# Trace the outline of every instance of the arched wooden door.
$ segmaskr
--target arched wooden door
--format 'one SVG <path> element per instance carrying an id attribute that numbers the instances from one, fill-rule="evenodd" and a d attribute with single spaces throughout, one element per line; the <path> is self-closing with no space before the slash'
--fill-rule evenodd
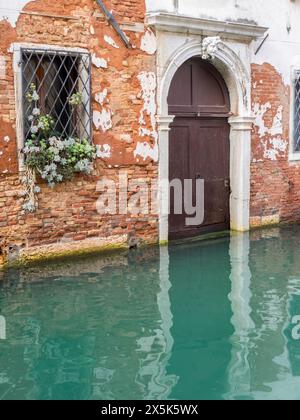
<path id="1" fill-rule="evenodd" d="M 170 239 L 198 236 L 204 233 L 226 230 L 230 227 L 229 201 L 230 195 L 229 163 L 230 155 L 230 145 L 229 141 L 230 127 L 228 121 L 230 109 L 230 102 L 228 90 L 222 77 L 213 65 L 200 58 L 196 57 L 189 60 L 179 68 L 172 81 L 168 98 L 169 114 L 176 116 L 171 126 L 169 145 L 169 180 L 180 179 L 183 183 L 185 179 L 195 180 L 199 178 L 204 180 L 205 195 L 204 206 L 204 221 L 201 225 L 193 226 L 187 226 L 186 219 L 188 214 L 174 214 L 174 192 L 171 188 L 171 200 L 169 222 L 169 235 Z M 191 198 L 195 206 L 195 194 Z"/>

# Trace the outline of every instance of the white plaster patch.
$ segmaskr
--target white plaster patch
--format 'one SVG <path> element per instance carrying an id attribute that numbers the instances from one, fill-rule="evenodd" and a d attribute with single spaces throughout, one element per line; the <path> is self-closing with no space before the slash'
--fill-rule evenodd
<path id="1" fill-rule="evenodd" d="M 108 61 L 103 58 L 97 57 L 96 54 L 93 54 L 92 57 L 92 61 L 93 65 L 94 65 L 98 68 L 102 68 L 107 69 L 108 67 Z"/>
<path id="2" fill-rule="evenodd" d="M 109 44 L 111 46 L 115 48 L 119 49 L 119 47 L 113 39 L 114 38 L 109 37 L 111 36 L 105 35 L 104 38 L 105 42 Z"/>
<path id="3" fill-rule="evenodd" d="M 270 130 L 269 131 L 271 135 L 271 136 L 282 135 L 283 133 L 282 118 L 283 120 L 283 105 L 279 106 L 276 114 L 273 121 L 273 124 Z"/>
<path id="4" fill-rule="evenodd" d="M 4 142 L 8 143 L 9 141 L 10 143 L 10 137 L 9 136 L 5 136 L 4 138 Z"/>
<path id="5" fill-rule="evenodd" d="M 111 156 L 111 148 L 108 144 L 105 144 L 101 145 L 97 145 L 96 148 L 96 153 L 97 157 L 103 159 L 112 157 Z"/>
<path id="6" fill-rule="evenodd" d="M 111 129 L 113 125 L 112 122 L 112 112 L 108 109 L 103 108 L 101 111 L 94 111 L 93 114 L 93 122 L 97 130 L 101 129 L 104 133 L 105 132 Z"/>
<path id="7" fill-rule="evenodd" d="M 264 117 L 267 111 L 269 111 L 272 107 L 270 103 L 270 102 L 267 103 L 262 105 L 258 104 L 258 103 L 254 105 L 253 113 L 255 117 L 255 121 L 254 124 L 258 127 L 259 131 L 258 132 L 260 137 L 262 137 L 266 135 L 268 131 L 268 129 L 265 125 Z"/>
<path id="8" fill-rule="evenodd" d="M 156 146 L 154 147 L 152 147 L 149 143 L 145 142 L 144 143 L 138 142 L 134 154 L 135 157 L 138 156 L 142 157 L 144 161 L 148 158 L 150 158 L 157 162 L 158 159 L 158 150 L 156 150 Z M 139 162 L 139 159 L 137 159 L 137 162 Z"/>
<path id="9" fill-rule="evenodd" d="M 95 35 L 95 30 L 92 24 L 90 27 L 90 31 L 91 35 Z"/>
<path id="10" fill-rule="evenodd" d="M 1 0 L 0 15 L 0 20 L 7 19 L 14 28 L 20 15 L 20 13 L 25 6 L 27 4 L 31 1 L 36 1 L 34 0 L 5 0 L 3 5 L 3 1 Z"/>
<path id="11" fill-rule="evenodd" d="M 103 91 L 96 94 L 95 97 L 96 102 L 97 102 L 101 105 L 103 105 L 105 100 L 106 100 L 108 95 L 108 91 L 106 87 Z"/>
<path id="12" fill-rule="evenodd" d="M 141 40 L 141 44 L 140 49 L 150 55 L 156 54 L 155 53 L 157 49 L 157 39 L 155 35 L 151 29 L 147 29 L 146 33 L 143 36 Z"/>
<path id="13" fill-rule="evenodd" d="M 266 148 L 264 153 L 264 157 L 273 161 L 276 161 L 278 157 L 279 157 L 287 151 L 288 143 L 279 136 L 270 140 L 269 142 L 272 146 L 270 148 Z"/>
<path id="14" fill-rule="evenodd" d="M 4 56 L 0 56 L 0 79 L 5 79 L 6 73 L 6 61 Z"/>
<path id="15" fill-rule="evenodd" d="M 272 108 L 271 104 L 268 102 L 265 104 L 255 104 L 254 107 L 253 112 L 255 116 L 255 122 L 254 124 L 258 127 L 259 131 L 259 137 L 263 137 L 269 134 L 269 135 L 273 137 L 277 135 L 282 135 L 283 133 L 282 121 L 283 117 L 283 107 L 281 104 L 278 108 L 271 127 L 269 129 L 265 124 L 264 117 L 267 112 Z"/>
<path id="16" fill-rule="evenodd" d="M 132 138 L 130 134 L 124 134 L 120 136 L 120 140 L 123 142 L 130 144 L 133 142 Z M 120 153 L 121 155 L 121 152 Z"/>
<path id="17" fill-rule="evenodd" d="M 266 126 L 264 118 L 266 113 L 272 108 L 269 102 L 261 105 L 256 103 L 254 106 L 253 112 L 256 118 L 255 120 L 255 124 L 258 128 L 258 133 L 260 138 L 260 142 L 264 153 L 264 158 L 274 161 L 279 157 L 286 153 L 288 146 L 288 142 L 282 138 L 283 134 L 283 128 L 282 124 L 283 114 L 283 107 L 281 104 L 278 108 L 275 116 L 273 119 L 272 125 L 270 128 Z"/>
<path id="18" fill-rule="evenodd" d="M 144 103 L 142 108 L 140 112 L 140 117 L 139 121 L 140 125 L 139 134 L 142 137 L 150 137 L 155 141 L 153 146 L 147 142 L 138 142 L 136 148 L 134 152 L 134 157 L 141 156 L 145 161 L 148 157 L 157 162 L 159 153 L 158 148 L 158 134 L 156 128 L 156 113 L 157 109 L 156 100 L 156 88 L 157 84 L 156 77 L 155 73 L 151 72 L 141 72 L 138 76 L 142 89 L 142 93 L 141 95 Z M 150 118 L 151 129 L 147 128 L 146 117 Z"/>

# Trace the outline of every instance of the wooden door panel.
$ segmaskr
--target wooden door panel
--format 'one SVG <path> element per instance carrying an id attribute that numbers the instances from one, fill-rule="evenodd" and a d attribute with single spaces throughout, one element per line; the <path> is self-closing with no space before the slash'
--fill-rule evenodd
<path id="1" fill-rule="evenodd" d="M 170 164 L 169 168 L 170 178 L 169 177 L 170 182 L 178 179 L 182 181 L 186 178 L 189 172 L 189 166 L 190 156 L 189 152 L 190 138 L 190 121 L 181 120 L 176 122 L 178 123 L 172 127 L 169 140 L 172 145 L 169 149 L 169 160 Z M 175 232 L 178 230 L 183 231 L 185 228 L 185 215 L 174 214 L 174 190 L 171 188 L 170 199 L 170 208 L 169 227 L 170 231 Z M 182 204 L 183 207 L 183 200 L 181 200 Z"/>
<path id="2" fill-rule="evenodd" d="M 178 71 L 174 78 L 168 99 L 169 103 L 169 113 L 177 115 L 171 127 L 169 143 L 169 173 L 170 181 L 176 178 L 181 180 L 183 186 L 185 180 L 189 179 L 193 180 L 194 186 L 190 200 L 196 205 L 196 197 L 195 190 L 196 180 L 200 178 L 204 180 L 205 193 L 204 210 L 204 222 L 198 226 L 186 226 L 186 218 L 191 215 L 175 215 L 173 201 L 175 195 L 171 194 L 171 213 L 169 217 L 169 231 L 170 239 L 200 235 L 201 233 L 228 229 L 230 224 L 229 209 L 230 185 L 229 164 L 230 150 L 229 137 L 230 129 L 226 115 L 229 111 L 230 107 L 228 90 L 222 78 L 213 66 L 196 57 L 184 64 Z"/>
<path id="3" fill-rule="evenodd" d="M 181 67 L 177 72 L 175 78 L 172 83 L 177 86 L 181 86 L 181 88 L 170 89 L 169 98 L 168 97 L 169 103 L 173 103 L 172 108 L 173 106 L 172 113 L 189 113 L 193 107 L 193 98 L 194 94 L 193 89 L 192 75 L 193 69 L 192 63 L 190 63 Z M 183 89 L 182 83 L 184 83 L 185 88 Z"/>

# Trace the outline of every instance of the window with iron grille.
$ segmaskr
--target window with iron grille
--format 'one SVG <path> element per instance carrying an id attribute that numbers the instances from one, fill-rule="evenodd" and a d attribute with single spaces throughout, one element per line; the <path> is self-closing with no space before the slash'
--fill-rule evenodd
<path id="1" fill-rule="evenodd" d="M 294 153 L 300 153 L 300 71 L 296 71 L 295 73 L 294 86 L 294 118 L 293 137 L 293 141 Z"/>
<path id="2" fill-rule="evenodd" d="M 61 138 L 83 138 L 91 140 L 91 106 L 90 95 L 91 71 L 90 54 L 81 52 L 74 52 L 26 48 L 21 48 L 23 117 L 24 140 L 30 139 L 32 127 L 31 119 L 33 108 L 37 106 L 41 115 L 45 115 L 50 116 L 53 122 L 53 134 Z M 37 93 L 38 100 L 38 104 L 31 102 L 27 100 L 33 86 Z M 73 105 L 75 100 L 76 106 Z"/>

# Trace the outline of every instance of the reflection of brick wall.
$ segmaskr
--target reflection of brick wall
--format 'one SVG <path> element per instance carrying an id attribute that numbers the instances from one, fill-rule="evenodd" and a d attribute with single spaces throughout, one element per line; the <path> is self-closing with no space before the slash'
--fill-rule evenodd
<path id="1" fill-rule="evenodd" d="M 283 82 L 282 78 L 270 64 L 252 65 L 252 99 L 253 111 L 256 117 L 252 140 L 251 190 L 251 225 L 256 226 L 281 222 L 291 222 L 300 220 L 300 163 L 290 163 L 288 159 L 289 147 L 290 90 Z"/>
<path id="2" fill-rule="evenodd" d="M 156 145 L 153 136 L 140 137 L 140 116 L 145 104 L 139 76 L 141 72 L 152 74 L 155 70 L 155 54 L 149 54 L 139 49 L 144 32 L 140 32 L 145 10 L 144 0 L 129 0 L 107 1 L 106 5 L 113 10 L 120 24 L 130 21 L 131 30 L 126 32 L 135 48 L 127 49 L 111 26 L 107 23 L 100 9 L 94 0 L 37 0 L 27 4 L 19 18 L 15 29 L 6 21 L 0 22 L 0 207 L 0 241 L 30 247 L 34 245 L 54 244 L 62 240 L 79 241 L 89 238 L 108 237 L 115 235 L 125 235 L 133 230 L 145 239 L 153 241 L 157 239 L 157 215 L 142 218 L 126 216 L 102 217 L 96 211 L 96 181 L 103 175 L 116 178 L 120 169 L 128 169 L 132 177 L 144 177 L 150 180 L 157 177 L 157 164 L 146 156 L 140 156 L 135 153 L 138 143 L 147 143 L 153 149 Z M 78 47 L 88 49 L 94 57 L 92 69 L 92 105 L 95 116 L 100 115 L 104 109 L 111 117 L 112 128 L 104 132 L 100 126 L 94 126 L 94 143 L 98 145 L 101 152 L 96 164 L 95 177 L 78 177 L 71 183 L 64 184 L 52 190 L 41 183 L 40 207 L 36 214 L 26 215 L 22 210 L 22 186 L 19 181 L 17 159 L 15 101 L 11 46 L 12 42 L 26 42 L 38 44 L 48 44 L 67 47 Z M 145 128 L 152 129 L 150 117 L 144 112 Z M 107 96 L 103 104 L 99 100 L 99 96 L 107 88 Z M 105 41 L 105 37 L 113 40 L 119 48 L 114 47 Z M 107 68 L 99 67 L 97 59 L 107 63 Z"/>

